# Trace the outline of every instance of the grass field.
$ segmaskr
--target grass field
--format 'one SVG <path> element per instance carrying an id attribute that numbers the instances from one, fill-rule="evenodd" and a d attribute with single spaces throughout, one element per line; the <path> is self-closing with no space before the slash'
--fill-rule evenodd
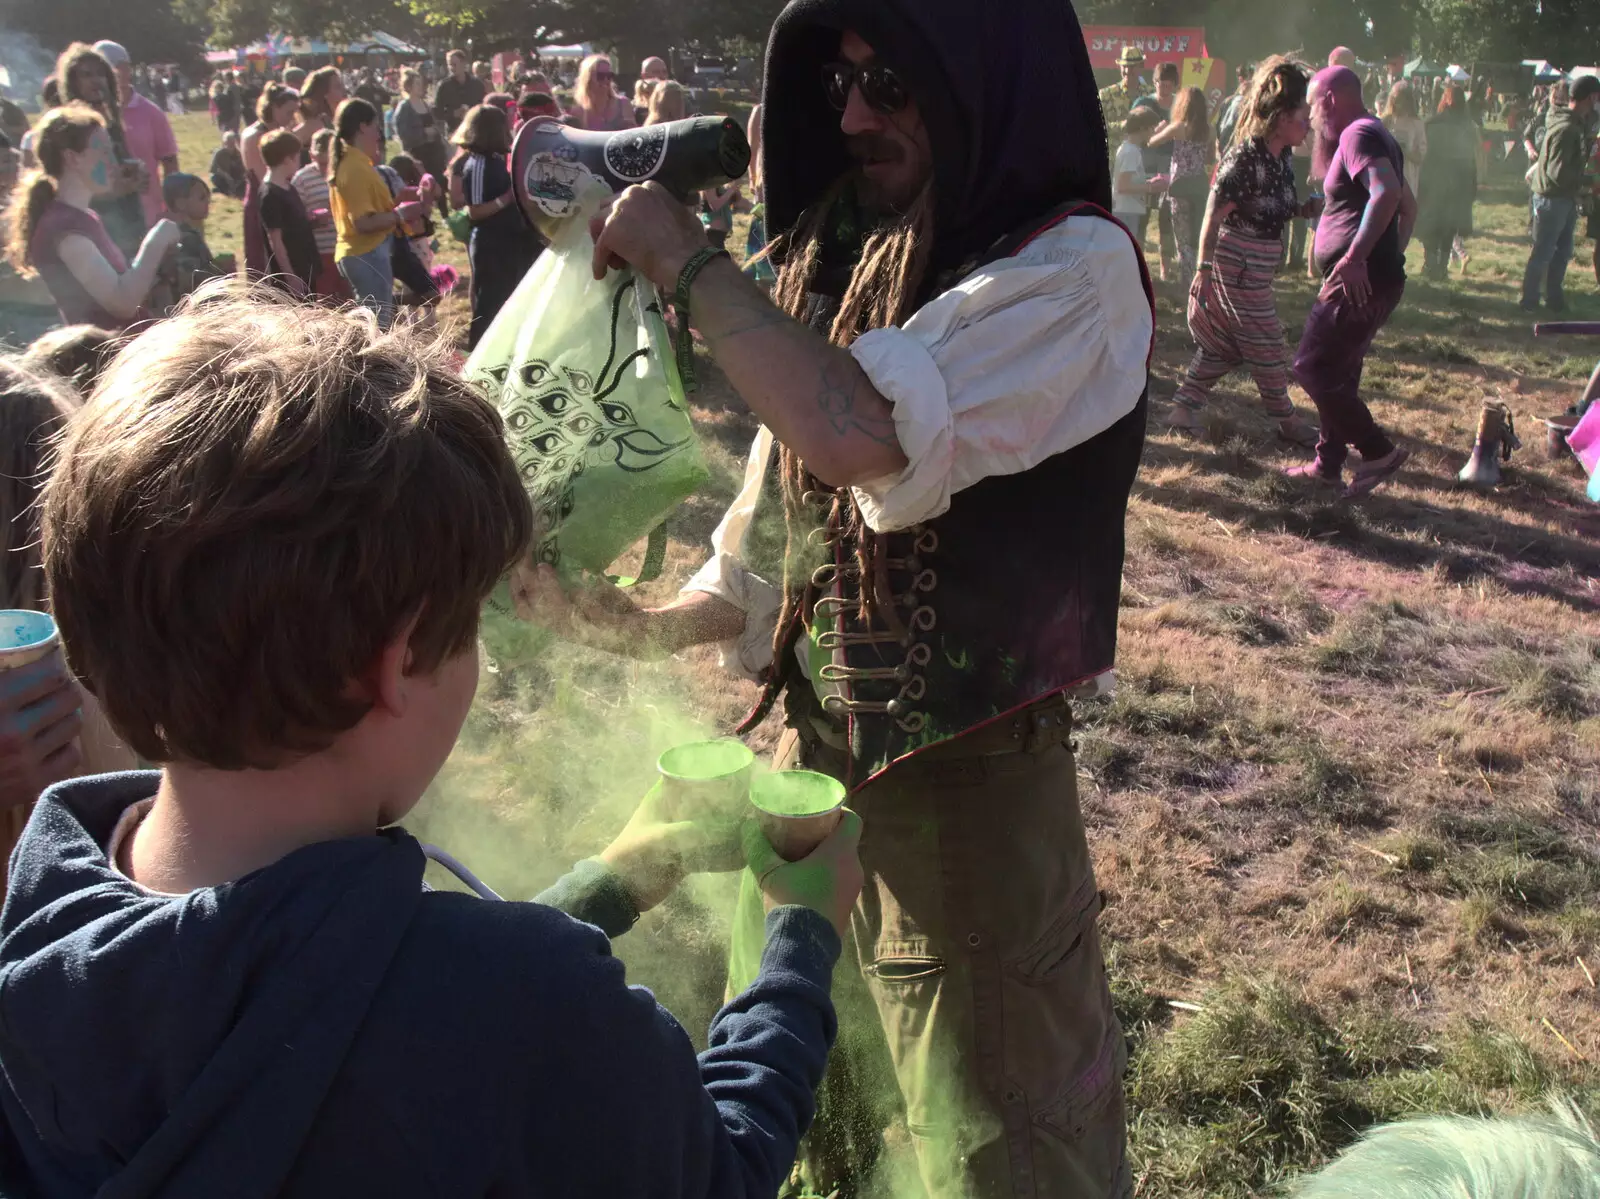
<path id="1" fill-rule="evenodd" d="M 1439 286 L 1416 279 L 1368 364 L 1366 393 L 1378 418 L 1414 455 L 1397 480 L 1360 504 L 1322 502 L 1279 477 L 1298 452 L 1281 443 L 1242 377 L 1218 391 L 1203 440 L 1166 433 L 1165 406 L 1190 351 L 1176 292 L 1163 288 L 1150 440 L 1130 510 L 1117 697 L 1081 710 L 1081 787 L 1102 886 L 1118 1005 L 1134 1049 L 1128 1082 L 1139 1195 L 1167 1197 L 1252 1195 L 1327 1157 L 1369 1124 L 1417 1112 L 1525 1110 L 1557 1091 L 1600 1110 L 1600 511 L 1585 501 L 1576 465 L 1544 460 L 1538 416 L 1564 409 L 1589 374 L 1599 342 L 1535 341 L 1514 300 L 1526 253 L 1523 193 L 1508 186 L 1482 196 L 1468 275 Z M 649 781 L 654 754 L 691 730 L 727 729 L 753 692 L 720 671 L 709 649 L 651 665 L 555 646 L 538 668 L 489 678 L 458 750 L 422 823 L 510 895 L 528 895 L 605 841 Z M 618 944 L 635 978 L 650 985 L 698 1033 L 718 998 L 728 883 L 710 879 L 690 888 Z M 644 594 L 664 598 L 706 556 L 708 534 L 730 497 L 754 423 L 708 361 L 696 412 L 714 479 L 674 519 L 667 577 Z M 1456 484 L 1486 395 L 1510 401 L 1525 443 L 1498 490 L 1484 495 Z M 1586 239 L 1568 280 L 1573 318 L 1600 319 Z M 1278 299 L 1294 337 L 1313 293 L 1305 279 L 1282 278 Z M 220 200 L 212 218 L 212 247 L 238 249 L 238 205 Z M 200 116 L 181 122 L 186 166 L 212 144 Z"/>

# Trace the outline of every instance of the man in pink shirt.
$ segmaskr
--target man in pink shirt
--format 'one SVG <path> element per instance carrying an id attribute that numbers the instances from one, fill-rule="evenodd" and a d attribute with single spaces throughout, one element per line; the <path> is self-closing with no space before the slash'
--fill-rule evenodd
<path id="1" fill-rule="evenodd" d="M 145 186 L 141 196 L 147 223 L 153 226 L 163 212 L 162 179 L 179 170 L 178 146 L 167 116 L 157 105 L 134 90 L 131 57 L 122 45 L 109 41 L 99 41 L 94 47 L 113 67 L 117 80 L 124 132 L 129 153 L 143 162 L 145 170 Z"/>

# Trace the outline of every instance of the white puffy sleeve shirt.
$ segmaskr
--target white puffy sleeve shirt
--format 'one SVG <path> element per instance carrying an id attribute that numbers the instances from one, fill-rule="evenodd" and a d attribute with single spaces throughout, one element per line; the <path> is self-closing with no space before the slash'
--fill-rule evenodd
<path id="1" fill-rule="evenodd" d="M 1102 433 L 1132 410 L 1145 390 L 1154 324 L 1133 242 L 1122 229 L 1101 217 L 1071 217 L 1038 236 L 1018 254 L 982 267 L 922 307 L 902 325 L 867 332 L 850 349 L 872 384 L 893 406 L 897 435 L 908 462 L 903 471 L 853 488 L 865 520 L 877 533 L 900 530 L 946 513 L 954 494 L 991 476 L 1023 472 Z M 713 535 L 713 556 L 682 590 L 715 594 L 748 613 L 745 635 L 723 647 L 725 665 L 753 676 L 770 664 L 772 632 L 779 607 L 778 585 L 744 568 L 744 546 L 773 450 L 773 435 L 763 426 L 754 441 L 740 493 Z"/>

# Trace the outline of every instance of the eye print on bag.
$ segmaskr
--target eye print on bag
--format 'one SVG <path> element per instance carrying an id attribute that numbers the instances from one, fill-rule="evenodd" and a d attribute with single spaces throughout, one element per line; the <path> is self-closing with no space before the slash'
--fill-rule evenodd
<path id="1" fill-rule="evenodd" d="M 529 361 L 513 372 L 501 366 L 487 372 L 501 385 L 509 378 L 516 393 L 504 409 L 505 424 L 521 477 L 535 505 L 538 541 L 536 560 L 559 564 L 559 526 L 574 511 L 573 483 L 590 465 L 608 462 L 630 473 L 647 473 L 689 443 L 689 437 L 670 442 L 640 424 L 631 406 L 613 397 L 631 366 L 649 352 L 643 348 L 618 357 L 622 311 L 637 281 L 630 275 L 618 288 L 612 299 L 609 343 L 605 361 L 594 371 L 537 360 Z M 652 303 L 649 310 L 659 315 L 659 307 Z"/>

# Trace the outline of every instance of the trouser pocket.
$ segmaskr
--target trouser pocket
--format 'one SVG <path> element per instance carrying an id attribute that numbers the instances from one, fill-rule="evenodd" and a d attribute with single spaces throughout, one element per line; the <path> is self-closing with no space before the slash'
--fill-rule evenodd
<path id="1" fill-rule="evenodd" d="M 1005 1066 L 1004 1108 L 1023 1113 L 1027 1135 L 1014 1154 L 1014 1171 L 1027 1170 L 1040 1196 L 1057 1194 L 1110 1196 L 1125 1184 L 1125 1116 L 1122 1083 L 1127 1051 L 1111 1005 L 1097 929 L 1100 900 L 1091 876 L 1042 937 L 1002 965 L 1000 997 Z"/>

